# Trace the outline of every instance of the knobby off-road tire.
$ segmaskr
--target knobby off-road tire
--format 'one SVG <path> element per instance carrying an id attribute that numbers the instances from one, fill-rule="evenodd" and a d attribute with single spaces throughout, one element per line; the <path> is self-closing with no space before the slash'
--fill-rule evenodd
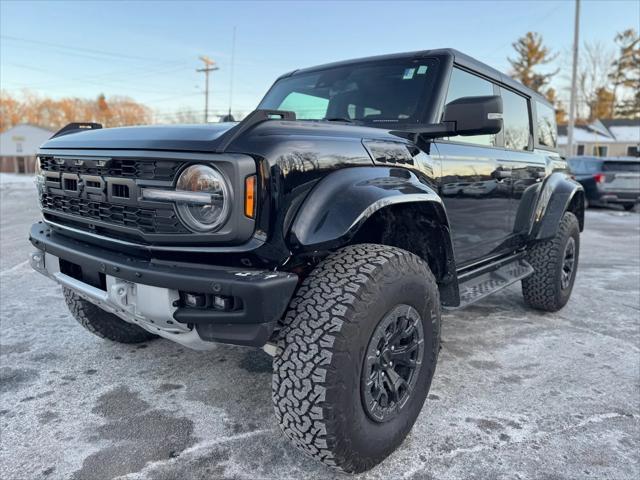
<path id="1" fill-rule="evenodd" d="M 428 265 L 418 257 L 401 249 L 372 244 L 362 244 L 347 247 L 328 256 L 303 282 L 291 303 L 279 335 L 274 365 L 272 388 L 276 417 L 285 435 L 300 449 L 325 464 L 346 472 L 355 473 L 367 470 L 380 462 L 398 447 L 413 426 L 426 398 L 436 366 L 440 337 L 440 305 L 437 285 Z M 403 308 L 412 312 L 413 338 L 418 338 L 415 329 L 419 329 L 423 339 L 418 353 L 412 354 L 421 363 L 415 373 L 413 390 L 408 395 L 402 407 L 383 421 L 373 419 L 365 404 L 366 390 L 364 375 L 370 370 L 367 362 L 377 354 L 368 355 L 389 315 Z M 404 322 L 397 331 L 409 331 Z M 394 374 L 387 370 L 387 379 Z M 391 355 L 388 345 L 385 352 Z"/>
<path id="2" fill-rule="evenodd" d="M 533 274 L 522 281 L 522 290 L 526 304 L 536 309 L 552 312 L 559 310 L 568 302 L 574 284 L 577 271 L 580 246 L 579 223 L 575 215 L 570 212 L 565 212 L 562 218 L 557 232 L 554 238 L 535 244 L 527 254 L 527 260 L 535 270 Z M 570 242 L 573 242 L 573 264 L 570 278 L 563 283 L 563 269 L 566 274 L 567 254 Z"/>
<path id="3" fill-rule="evenodd" d="M 101 309 L 95 305 L 83 299 L 69 289 L 63 288 L 64 297 L 67 305 L 74 318 L 86 329 L 99 337 L 113 341 L 127 344 L 144 342 L 158 337 L 157 336 L 133 324 L 128 323 L 116 316 Z"/>

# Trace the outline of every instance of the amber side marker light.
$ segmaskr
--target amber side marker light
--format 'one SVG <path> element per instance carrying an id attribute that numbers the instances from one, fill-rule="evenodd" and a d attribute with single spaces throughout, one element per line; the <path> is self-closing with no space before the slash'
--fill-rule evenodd
<path id="1" fill-rule="evenodd" d="M 253 175 L 245 178 L 245 199 L 244 208 L 245 216 L 251 218 L 255 218 L 256 206 L 256 184 L 257 180 L 255 175 Z"/>

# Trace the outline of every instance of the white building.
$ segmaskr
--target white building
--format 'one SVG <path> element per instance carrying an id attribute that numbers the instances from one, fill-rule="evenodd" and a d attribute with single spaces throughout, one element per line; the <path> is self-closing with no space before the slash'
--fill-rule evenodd
<path id="1" fill-rule="evenodd" d="M 36 152 L 41 145 L 52 136 L 54 132 L 41 127 L 28 124 L 21 124 L 13 127 L 4 132 L 0 133 L 0 172 L 6 172 L 25 173 L 34 171 L 35 159 Z"/>
<path id="2" fill-rule="evenodd" d="M 574 129 L 574 151 L 577 156 L 584 156 L 614 157 L 627 156 L 638 157 L 640 149 L 640 119 L 603 119 L 595 121 L 589 125 L 576 125 Z M 558 147 L 561 154 L 567 156 L 567 126 L 558 126 Z"/>

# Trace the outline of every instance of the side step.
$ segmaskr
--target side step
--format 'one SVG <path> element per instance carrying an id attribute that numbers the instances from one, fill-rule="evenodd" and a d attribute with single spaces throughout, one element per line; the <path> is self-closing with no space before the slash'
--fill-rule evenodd
<path id="1" fill-rule="evenodd" d="M 479 272 L 476 276 L 472 272 L 460 277 L 459 292 L 460 290 L 460 306 L 448 309 L 456 309 L 463 308 L 479 300 L 531 275 L 534 271 L 533 267 L 525 260 L 521 258 L 502 265 L 495 269 L 489 271 Z"/>

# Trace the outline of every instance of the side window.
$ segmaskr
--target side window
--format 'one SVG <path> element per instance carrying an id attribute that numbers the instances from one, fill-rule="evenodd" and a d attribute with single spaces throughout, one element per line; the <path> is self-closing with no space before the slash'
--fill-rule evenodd
<path id="1" fill-rule="evenodd" d="M 503 88 L 501 94 L 503 102 L 504 142 L 505 148 L 513 150 L 527 150 L 529 143 L 530 127 L 528 103 L 527 99 L 515 93 Z"/>
<path id="2" fill-rule="evenodd" d="M 585 153 L 585 145 L 581 144 L 580 144 L 578 145 L 577 146 L 577 150 L 576 155 L 579 156 L 583 156 Z"/>
<path id="3" fill-rule="evenodd" d="M 477 76 L 454 67 L 452 73 L 445 103 L 448 103 L 459 98 L 471 96 L 487 96 L 494 95 L 493 85 L 492 83 Z M 497 146 L 496 135 L 476 135 L 474 136 L 453 136 L 448 139 L 452 141 L 475 144 L 479 145 L 492 146 Z"/>
<path id="4" fill-rule="evenodd" d="M 537 145 L 554 148 L 556 147 L 557 137 L 557 130 L 555 116 L 555 111 L 549 106 L 540 102 L 536 102 L 537 120 Z"/>

